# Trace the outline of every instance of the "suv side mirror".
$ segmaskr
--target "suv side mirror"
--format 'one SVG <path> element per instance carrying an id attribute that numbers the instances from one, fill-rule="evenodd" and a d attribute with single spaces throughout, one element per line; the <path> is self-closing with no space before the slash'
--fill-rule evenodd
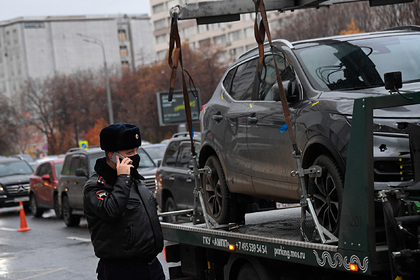
<path id="1" fill-rule="evenodd" d="M 299 101 L 299 89 L 296 78 L 292 80 L 288 80 L 282 81 L 282 84 L 285 91 L 287 101 L 293 103 Z M 280 91 L 278 86 L 276 82 L 273 86 L 273 89 L 275 97 L 275 101 L 280 101 Z"/>
<path id="2" fill-rule="evenodd" d="M 45 181 L 50 182 L 51 180 L 51 178 L 49 174 L 46 174 L 41 177 L 43 181 Z"/>
<path id="3" fill-rule="evenodd" d="M 75 170 L 77 171 L 76 172 L 75 175 L 81 177 L 88 177 L 88 175 L 85 169 L 79 168 Z"/>

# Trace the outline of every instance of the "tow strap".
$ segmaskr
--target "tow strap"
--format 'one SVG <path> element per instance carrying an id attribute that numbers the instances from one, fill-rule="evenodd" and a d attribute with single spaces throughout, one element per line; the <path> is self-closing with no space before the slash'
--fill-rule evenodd
<path id="1" fill-rule="evenodd" d="M 171 20 L 170 39 L 169 46 L 168 63 L 172 69 L 170 83 L 169 94 L 168 101 L 171 102 L 173 97 L 174 87 L 178 66 L 179 64 L 181 67 L 181 72 L 183 93 L 186 117 L 187 121 L 188 130 L 190 138 L 191 146 L 191 152 L 193 157 L 197 155 L 195 149 L 193 140 L 194 136 L 193 126 L 192 123 L 191 110 L 188 91 L 187 84 L 185 78 L 185 74 L 188 75 L 191 84 L 195 90 L 196 88 L 190 74 L 183 67 L 181 46 L 181 42 L 178 29 L 178 13 L 173 12 L 171 11 Z M 198 98 L 195 95 L 196 90 L 192 91 L 195 98 Z"/>
<path id="2" fill-rule="evenodd" d="M 267 34 L 267 38 L 270 46 L 276 72 L 278 86 L 280 91 L 281 101 L 290 139 L 292 144 L 293 150 L 296 155 L 300 155 L 300 150 L 298 149 L 290 120 L 290 112 L 288 104 L 281 77 L 275 56 L 274 52 L 275 46 L 273 45 L 269 28 L 264 2 L 263 0 L 253 0 L 255 7 L 255 13 L 254 33 L 258 46 L 259 51 L 258 72 L 260 78 L 262 73 L 261 74 L 262 67 L 265 67 L 264 58 L 264 46 L 265 34 Z M 259 11 L 262 19 L 258 24 L 258 15 Z M 284 54 L 285 59 L 288 58 Z"/>

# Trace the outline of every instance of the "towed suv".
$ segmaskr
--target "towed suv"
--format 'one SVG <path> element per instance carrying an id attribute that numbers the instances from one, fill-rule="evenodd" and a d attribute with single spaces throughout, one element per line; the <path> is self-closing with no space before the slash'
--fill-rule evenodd
<path id="1" fill-rule="evenodd" d="M 204 198 L 209 214 L 219 223 L 243 221 L 243 206 L 257 198 L 270 199 L 282 202 L 300 202 L 301 188 L 297 177 L 291 177 L 290 172 L 296 169 L 296 161 L 287 129 L 293 129 L 297 145 L 302 152 L 303 169 L 315 165 L 322 167 L 322 176 L 318 178 L 308 178 L 308 189 L 320 222 L 332 233 L 338 232 L 340 210 L 354 99 L 369 96 L 378 96 L 390 94 L 384 87 L 384 73 L 402 72 L 403 90 L 420 91 L 420 27 L 409 27 L 386 31 L 325 38 L 293 42 L 275 40 L 274 56 L 266 45 L 261 77 L 257 77 L 258 49 L 249 50 L 228 68 L 210 100 L 200 114 L 202 143 L 199 161 L 200 167 L 209 166 L 213 173 L 203 175 Z M 405 123 L 420 123 L 420 105 L 402 107 L 374 110 L 374 180 L 376 189 L 395 187 L 413 179 L 409 172 L 400 172 L 397 153 L 408 151 L 408 136 Z M 276 80 L 274 58 L 278 65 L 290 110 L 291 127 L 287 128 Z"/>

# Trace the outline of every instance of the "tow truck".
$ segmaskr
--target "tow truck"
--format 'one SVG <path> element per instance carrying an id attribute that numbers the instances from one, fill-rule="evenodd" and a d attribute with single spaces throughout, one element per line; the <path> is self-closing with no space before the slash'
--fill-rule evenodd
<path id="1" fill-rule="evenodd" d="M 218 225 L 206 213 L 199 185 L 193 190 L 198 202 L 201 206 L 203 219 L 198 219 L 197 208 L 160 214 L 169 215 L 191 214 L 191 222 L 179 223 L 162 223 L 164 238 L 168 243 L 165 249 L 165 257 L 167 261 L 177 263 L 170 270 L 170 279 L 295 279 L 420 279 L 420 124 L 407 124 L 406 130 L 409 136 L 409 150 L 401 154 L 402 164 L 411 164 L 415 179 L 402 187 L 378 191 L 374 189 L 373 174 L 373 109 L 420 104 L 420 92 L 400 93 L 398 89 L 399 80 L 384 81 L 392 94 L 385 96 L 360 98 L 354 101 L 353 115 L 341 212 L 340 227 L 338 236 L 333 236 L 319 224 L 312 208 L 310 198 L 305 195 L 304 186 L 301 207 L 247 214 L 244 224 Z M 202 23 L 214 22 L 219 17 L 228 20 L 235 14 L 250 12 L 255 8 L 250 2 L 233 0 L 188 4 L 182 7 L 176 17 L 183 18 L 200 18 Z M 274 1 L 267 1 L 266 8 L 281 10 L 331 5 L 331 1 Z M 291 173 L 300 176 L 317 176 L 316 166 L 303 171 L 297 159 L 298 170 L 291 170 Z M 210 170 L 198 169 L 196 163 L 192 172 L 196 177 L 196 185 L 200 180 L 200 174 Z"/>

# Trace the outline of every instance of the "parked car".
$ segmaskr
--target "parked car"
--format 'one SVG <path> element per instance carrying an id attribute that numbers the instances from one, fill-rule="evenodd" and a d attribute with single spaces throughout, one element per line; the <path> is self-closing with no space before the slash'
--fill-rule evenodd
<path id="1" fill-rule="evenodd" d="M 148 155 L 152 158 L 155 163 L 156 166 L 159 166 L 163 158 L 164 154 L 166 150 L 167 144 L 161 143 L 159 144 L 154 144 L 144 145 L 143 144 L 142 149 L 145 150 Z"/>
<path id="2" fill-rule="evenodd" d="M 158 203 L 158 207 L 161 212 L 165 212 L 191 208 L 194 206 L 194 199 L 193 190 L 195 186 L 195 180 L 194 176 L 188 172 L 192 169 L 193 164 L 191 156 L 191 142 L 188 134 L 183 133 L 181 134 L 175 134 L 168 144 L 164 155 L 162 163 L 158 168 L 156 175 L 156 198 Z M 199 153 L 200 147 L 200 133 L 195 133 L 194 142 L 194 146 L 197 153 Z"/>
<path id="3" fill-rule="evenodd" d="M 140 175 L 141 174 L 144 178 L 144 182 L 147 188 L 154 194 L 156 185 L 155 184 L 155 178 L 157 167 L 157 166 L 153 160 L 145 150 L 143 146 L 141 146 L 138 151 L 138 153 L 140 156 L 140 163 L 138 169 L 137 169 Z"/>
<path id="4" fill-rule="evenodd" d="M 24 160 L 18 158 L 12 157 L 0 157 L 0 207 L 7 207 L 19 205 L 19 201 L 22 201 L 25 208 L 27 208 L 29 200 L 29 179 L 33 172 L 33 170 L 29 164 Z"/>
<path id="5" fill-rule="evenodd" d="M 256 198 L 271 199 L 281 202 L 300 202 L 301 188 L 297 177 L 291 177 L 290 172 L 297 169 L 296 162 L 287 129 L 293 129 L 298 148 L 302 150 L 302 164 L 305 169 L 315 164 L 322 167 L 322 176 L 318 178 L 307 178 L 307 185 L 319 220 L 330 232 L 337 233 L 339 225 L 340 211 L 354 99 L 369 96 L 378 96 L 391 94 L 384 86 L 384 73 L 401 71 L 405 91 L 420 91 L 420 27 L 403 27 L 394 30 L 291 42 L 276 39 L 273 59 L 269 46 L 265 45 L 265 59 L 261 77 L 256 77 L 258 61 L 258 49 L 249 50 L 227 69 L 212 97 L 200 114 L 202 143 L 199 161 L 200 167 L 208 166 L 213 172 L 209 175 L 203 174 L 204 197 L 208 213 L 219 223 L 233 222 L 243 220 L 243 205 L 252 201 Z M 408 151 L 408 136 L 403 123 L 420 123 L 420 106 L 413 105 L 402 108 L 377 109 L 374 113 L 374 180 L 376 189 L 395 187 L 413 179 L 404 172 L 400 174 L 399 153 Z M 291 127 L 287 127 L 276 79 L 274 57 L 277 62 L 290 109 Z"/>
<path id="6" fill-rule="evenodd" d="M 104 151 L 96 147 L 87 149 L 75 148 L 70 149 L 66 154 L 63 166 L 59 180 L 59 185 L 58 189 L 59 195 L 59 202 L 62 209 L 62 215 L 65 224 L 70 227 L 79 225 L 81 217 L 84 215 L 83 210 L 83 187 L 89 176 L 93 174 L 95 164 L 97 159 L 105 156 Z"/>
<path id="7" fill-rule="evenodd" d="M 58 199 L 59 195 L 58 194 L 59 177 L 63 166 L 64 158 L 59 158 L 45 161 L 38 166 L 33 174 L 30 178 L 30 199 L 29 208 L 34 217 L 41 217 L 45 210 L 50 209 L 54 209 L 56 217 L 60 219 L 62 218 L 62 211 Z"/>
<path id="8" fill-rule="evenodd" d="M 63 219 L 66 225 L 70 227 L 79 225 L 80 219 L 84 214 L 83 209 L 83 188 L 90 175 L 92 175 L 94 171 L 94 167 L 98 158 L 105 157 L 105 152 L 96 146 L 88 149 L 73 148 L 68 151 L 65 158 L 62 171 L 59 180 L 59 202 L 62 208 Z M 144 182 L 151 192 L 155 192 L 155 181 L 156 167 L 153 161 L 141 147 L 138 152 L 141 158 L 138 170 L 141 175 L 145 178 Z"/>

